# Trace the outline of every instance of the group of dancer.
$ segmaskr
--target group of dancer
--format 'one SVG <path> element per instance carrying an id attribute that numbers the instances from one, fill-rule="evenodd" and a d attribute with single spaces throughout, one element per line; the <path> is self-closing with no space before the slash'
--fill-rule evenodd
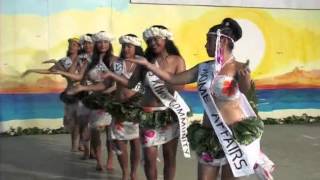
<path id="1" fill-rule="evenodd" d="M 82 35 L 80 39 L 72 38 L 68 40 L 69 45 L 66 57 L 57 61 L 51 60 L 43 62 L 55 64 L 48 69 L 31 69 L 26 71 L 23 76 L 30 73 L 53 74 L 61 75 L 67 79 L 68 85 L 64 92 L 60 94 L 60 99 L 65 103 L 64 126 L 70 130 L 72 145 L 72 151 L 83 150 L 83 159 L 95 158 L 97 162 L 96 170 L 105 170 L 102 158 L 102 150 L 101 133 L 106 132 L 107 140 L 107 170 L 112 170 L 113 152 L 117 155 L 122 171 L 122 180 L 137 179 L 137 172 L 141 157 L 143 160 L 145 175 L 148 180 L 157 180 L 157 166 L 158 148 L 162 146 L 164 166 L 163 171 L 164 180 L 171 180 L 175 178 L 177 145 L 180 138 L 183 153 L 186 158 L 190 157 L 190 148 L 195 151 L 198 157 L 198 180 L 220 179 L 224 180 L 232 179 L 256 173 L 261 179 L 272 180 L 271 172 L 274 165 L 260 150 L 260 141 L 263 131 L 263 123 L 254 112 L 245 96 L 251 85 L 250 72 L 248 68 L 248 63 L 242 63 L 232 55 L 235 42 L 241 38 L 242 34 L 241 28 L 237 22 L 230 18 L 225 18 L 222 22 L 210 28 L 207 34 L 207 42 L 205 47 L 209 56 L 215 59 L 199 64 L 186 71 L 185 62 L 173 41 L 173 35 L 165 26 L 155 25 L 143 31 L 143 38 L 147 45 L 145 52 L 141 47 L 142 42 L 135 34 L 127 34 L 120 37 L 119 42 L 122 46 L 119 57 L 114 55 L 112 44 L 113 37 L 106 32 L 102 31 L 95 34 Z M 202 124 L 194 122 L 189 125 L 188 116 L 191 111 L 178 92 L 187 84 L 197 82 L 200 99 L 205 110 Z M 129 156 L 127 144 L 130 144 L 130 159 Z"/>

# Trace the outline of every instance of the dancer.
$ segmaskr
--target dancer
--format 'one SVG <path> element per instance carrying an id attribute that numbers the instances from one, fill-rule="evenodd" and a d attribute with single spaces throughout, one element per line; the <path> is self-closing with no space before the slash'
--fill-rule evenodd
<path id="1" fill-rule="evenodd" d="M 87 80 L 83 77 L 86 77 L 84 75 L 87 69 L 88 65 L 92 62 L 92 58 L 94 49 L 94 44 L 92 34 L 85 34 L 80 37 L 80 43 L 82 47 L 81 53 L 78 57 L 78 65 L 77 70 L 75 73 L 71 73 L 57 70 L 56 72 L 75 81 L 79 81 L 81 85 L 87 85 Z M 90 134 L 88 124 L 89 126 L 89 120 L 90 112 L 91 112 L 88 108 L 83 105 L 82 99 L 88 94 L 86 93 L 81 93 L 81 96 L 79 96 L 79 100 L 78 104 L 77 113 L 76 113 L 79 120 L 80 132 L 80 145 L 82 145 L 84 149 L 84 153 L 82 158 L 81 159 L 85 160 L 91 158 L 95 158 L 94 151 L 90 151 Z"/>
<path id="2" fill-rule="evenodd" d="M 221 180 L 236 179 L 241 176 L 249 175 L 255 173 L 262 179 L 273 179 L 270 173 L 273 169 L 273 164 L 260 150 L 260 140 L 263 130 L 263 122 L 257 118 L 255 114 L 244 95 L 250 87 L 250 72 L 248 68 L 248 63 L 241 63 L 231 54 L 234 47 L 234 42 L 241 38 L 242 34 L 241 28 L 237 22 L 230 18 L 225 18 L 223 22 L 210 28 L 207 37 L 206 49 L 209 56 L 215 58 L 215 60 L 202 63 L 184 72 L 174 75 L 162 70 L 145 59 L 141 59 L 138 61 L 133 59 L 128 61 L 142 65 L 163 79 L 168 83 L 174 85 L 179 85 L 198 82 L 198 90 L 205 112 L 202 125 L 195 123 L 188 128 L 188 138 L 192 149 L 195 150 L 199 157 L 198 166 L 198 179 L 204 180 L 211 179 L 218 179 L 218 175 L 221 170 Z"/>
<path id="3" fill-rule="evenodd" d="M 112 125 L 111 135 L 115 142 L 118 158 L 122 171 L 122 180 L 137 180 L 137 172 L 139 164 L 140 158 L 140 149 L 139 128 L 138 119 L 130 119 L 128 114 L 133 112 L 134 110 L 132 106 L 137 106 L 138 104 L 140 94 L 139 93 L 139 89 L 129 89 L 118 83 L 115 97 L 115 101 L 120 102 L 121 106 L 116 110 L 113 116 L 114 118 Z M 138 39 L 136 35 L 132 34 L 127 34 L 119 38 L 119 41 L 122 46 L 121 50 L 120 57 L 114 64 L 113 70 L 116 74 L 125 78 L 130 79 L 135 69 L 136 65 L 127 61 L 123 60 L 129 58 L 134 58 L 137 56 L 143 56 L 143 51 L 141 47 L 141 40 Z M 129 170 L 128 164 L 128 159 L 127 144 L 129 140 L 130 146 L 130 157 L 131 173 Z"/>
<path id="4" fill-rule="evenodd" d="M 74 86 L 76 82 L 71 79 L 66 77 L 67 82 L 67 86 L 64 92 L 60 95 L 60 99 L 65 103 L 64 112 L 63 124 L 66 129 L 71 132 L 71 145 L 72 143 L 71 151 L 76 152 L 79 148 L 79 127 L 77 122 L 77 118 L 76 114 L 78 102 L 76 97 L 72 96 L 66 96 L 65 92 L 69 89 Z M 78 38 L 71 38 L 68 40 L 69 46 L 68 44 L 67 56 L 63 58 L 56 62 L 53 66 L 48 69 L 30 69 L 26 71 L 22 74 L 23 78 L 31 73 L 48 74 L 58 74 L 57 71 L 75 73 L 78 62 L 78 54 L 80 50 L 80 44 Z M 51 60 L 44 63 L 54 62 L 54 60 Z"/>
<path id="5" fill-rule="evenodd" d="M 185 103 L 176 91 L 183 88 L 180 86 L 173 86 L 166 84 L 147 70 L 138 66 L 135 73 L 131 77 L 129 81 L 125 78 L 120 77 L 108 72 L 104 76 L 105 79 L 112 78 L 122 84 L 131 88 L 135 87 L 139 83 L 143 83 L 145 89 L 145 93 L 141 101 L 141 105 L 143 109 L 139 118 L 141 139 L 143 147 L 144 161 L 144 168 L 146 176 L 148 180 L 157 180 L 157 164 L 158 146 L 162 145 L 163 150 L 164 164 L 163 174 L 165 180 L 171 180 L 175 178 L 176 162 L 176 153 L 179 134 L 180 133 L 180 138 L 184 148 L 185 156 L 190 157 L 186 135 L 187 124 L 186 119 L 186 115 L 189 109 Z M 145 30 L 143 34 L 144 39 L 147 43 L 147 47 L 145 54 L 147 59 L 156 66 L 171 74 L 175 74 L 185 71 L 185 63 L 173 41 L 172 40 L 172 34 L 166 27 L 159 25 L 155 25 Z M 175 109 L 174 107 L 179 107 L 179 109 Z M 179 130 L 179 123 L 180 124 L 180 132 Z"/>
<path id="6" fill-rule="evenodd" d="M 89 64 L 85 74 L 87 81 L 87 85 L 79 85 L 69 90 L 67 94 L 76 94 L 77 92 L 86 91 L 90 94 L 96 91 L 103 91 L 107 87 L 106 93 L 110 93 L 116 89 L 115 84 L 111 81 L 105 81 L 103 84 L 102 74 L 110 70 L 114 61 L 117 59 L 113 54 L 113 48 L 111 42 L 113 39 L 111 35 L 103 31 L 94 34 L 93 39 L 95 43 L 94 47 L 94 51 L 91 64 Z M 111 147 L 110 133 L 108 128 L 111 123 L 112 118 L 110 114 L 106 112 L 102 109 L 91 110 L 89 121 L 90 131 L 90 135 L 94 151 L 96 156 L 97 164 L 96 168 L 98 171 L 102 171 L 105 169 L 103 165 L 102 158 L 101 133 L 102 130 L 103 132 L 106 128 L 107 138 L 107 149 L 108 153 L 107 158 L 107 170 L 113 170 L 112 164 L 113 154 Z M 79 91 L 76 89 L 82 89 Z"/>

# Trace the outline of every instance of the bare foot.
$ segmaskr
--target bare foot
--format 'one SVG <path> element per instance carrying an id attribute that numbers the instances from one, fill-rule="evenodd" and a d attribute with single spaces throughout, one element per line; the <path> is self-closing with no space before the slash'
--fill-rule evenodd
<path id="1" fill-rule="evenodd" d="M 96 156 L 94 154 L 90 154 L 89 158 L 92 159 L 96 159 Z"/>
<path id="2" fill-rule="evenodd" d="M 82 160 L 88 160 L 89 158 L 89 156 L 85 155 L 80 158 Z"/>
<path id="3" fill-rule="evenodd" d="M 114 170 L 113 166 L 112 168 L 112 163 L 111 165 L 107 165 L 106 168 L 108 172 L 113 172 Z"/>
<path id="4" fill-rule="evenodd" d="M 129 180 L 137 180 L 138 178 L 137 179 L 137 174 L 132 175 L 134 174 L 132 174 L 130 175 L 131 179 Z"/>
<path id="5" fill-rule="evenodd" d="M 79 145 L 79 146 L 78 150 L 83 152 L 85 150 L 84 145 Z"/>
<path id="6" fill-rule="evenodd" d="M 105 168 L 104 170 L 103 165 L 98 165 L 97 163 L 96 170 L 96 171 L 103 172 L 105 171 Z"/>
<path id="7" fill-rule="evenodd" d="M 78 152 L 79 151 L 78 148 L 73 148 L 72 147 L 71 152 Z"/>

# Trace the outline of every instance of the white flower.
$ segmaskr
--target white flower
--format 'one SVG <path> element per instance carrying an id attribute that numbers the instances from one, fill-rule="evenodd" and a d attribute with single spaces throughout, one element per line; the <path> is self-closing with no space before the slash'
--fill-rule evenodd
<path id="1" fill-rule="evenodd" d="M 82 46 L 84 43 L 85 42 L 89 42 L 93 43 L 93 41 L 92 37 L 91 37 L 87 35 L 83 35 L 80 37 L 80 41 L 79 41 Z"/>
<path id="2" fill-rule="evenodd" d="M 166 38 L 170 40 L 173 40 L 173 33 L 166 29 L 162 29 L 157 27 L 152 27 L 150 28 L 149 28 L 143 32 L 143 38 L 146 42 L 149 38 L 153 37 L 157 37 L 156 36 L 163 38 Z"/>
<path id="3" fill-rule="evenodd" d="M 125 35 L 123 37 L 122 35 L 119 39 L 119 43 L 122 44 L 126 43 L 131 44 L 135 46 L 141 46 L 141 40 L 139 38 L 131 36 Z"/>
<path id="4" fill-rule="evenodd" d="M 112 35 L 111 34 L 104 31 L 101 31 L 93 35 L 93 39 L 95 42 L 102 41 L 106 41 L 110 42 L 114 39 Z"/>

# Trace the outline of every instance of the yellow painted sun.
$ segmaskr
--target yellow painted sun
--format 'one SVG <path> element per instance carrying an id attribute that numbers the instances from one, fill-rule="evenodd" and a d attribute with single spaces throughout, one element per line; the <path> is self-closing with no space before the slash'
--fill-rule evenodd
<path id="1" fill-rule="evenodd" d="M 245 63 L 248 58 L 250 61 L 249 68 L 254 71 L 256 67 L 257 67 L 263 58 L 263 57 L 265 50 L 265 42 L 263 34 L 257 25 L 252 22 L 252 21 L 245 19 L 237 19 L 237 21 L 240 25 L 242 29 L 242 38 L 238 40 L 235 44 L 235 47 L 233 53 L 237 60 L 238 60 Z"/>

